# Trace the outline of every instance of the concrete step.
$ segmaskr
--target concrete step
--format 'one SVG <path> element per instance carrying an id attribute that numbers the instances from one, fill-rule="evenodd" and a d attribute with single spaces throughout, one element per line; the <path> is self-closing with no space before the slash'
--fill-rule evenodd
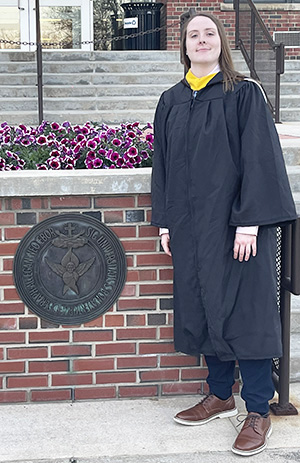
<path id="1" fill-rule="evenodd" d="M 281 121 L 284 122 L 291 121 L 289 122 L 295 121 L 293 122 L 300 121 L 300 107 L 297 108 L 282 108 L 280 111 L 281 117 Z"/>
<path id="2" fill-rule="evenodd" d="M 184 75 L 180 72 L 167 72 L 143 73 L 136 72 L 132 73 L 95 73 L 91 74 L 81 73 L 76 73 L 70 77 L 70 74 L 43 74 L 43 81 L 44 85 L 70 85 L 70 80 L 74 86 L 75 85 L 132 85 L 141 84 L 145 85 L 154 84 L 165 84 L 169 83 L 169 86 L 178 82 Z M 0 85 L 36 85 L 36 74 L 23 74 L 19 76 L 15 74 L 2 74 Z"/>
<path id="3" fill-rule="evenodd" d="M 280 85 L 280 92 L 281 96 L 290 95 L 300 95 L 300 87 L 299 82 L 293 82 L 295 83 L 287 82 Z"/>
<path id="4" fill-rule="evenodd" d="M 282 95 L 280 99 L 281 108 L 296 108 L 300 109 L 300 94 L 298 95 Z M 298 85 L 300 86 L 300 82 Z"/>
<path id="5" fill-rule="evenodd" d="M 138 61 L 68 61 L 64 62 L 58 61 L 45 61 L 43 64 L 43 71 L 45 74 L 50 73 L 54 73 L 58 74 L 65 73 L 73 74 L 80 73 L 134 73 L 135 71 L 148 73 L 149 72 L 177 72 L 183 74 L 183 65 L 178 61 L 150 61 Z M 37 68 L 35 62 L 2 62 L 1 74 L 12 74 L 35 73 Z M 235 67 L 242 72 L 246 72 L 247 68 L 244 62 L 240 60 L 234 60 Z"/>
<path id="6" fill-rule="evenodd" d="M 300 191 L 300 166 L 287 166 L 287 171 L 289 178 L 290 183 L 292 191 L 296 193 L 299 193 Z"/>
<path id="7" fill-rule="evenodd" d="M 151 72 L 178 72 L 183 74 L 183 66 L 180 62 L 172 61 L 162 62 L 164 61 L 139 61 L 138 63 L 135 61 L 127 61 L 111 62 L 99 61 L 89 62 L 85 61 L 69 62 L 49 62 L 45 61 L 43 65 L 43 71 L 45 74 L 49 73 L 53 73 L 57 74 L 66 73 L 72 74 L 81 73 L 134 73 L 135 71 L 148 73 Z M 36 72 L 36 63 L 32 62 L 16 63 L 7 62 L 2 64 L 1 74 L 32 73 Z"/>
<path id="8" fill-rule="evenodd" d="M 80 50 L 54 51 L 50 50 L 43 50 L 43 61 L 112 61 L 164 61 L 162 62 L 173 61 L 180 62 L 180 51 L 175 51 L 158 50 L 156 51 L 151 50 L 115 51 L 104 51 L 84 52 Z M 33 52 L 5 51 L 1 50 L 0 57 L 0 62 L 27 62 L 36 60 L 36 54 Z M 238 50 L 231 50 L 233 58 L 244 62 L 241 52 Z"/>
<path id="9" fill-rule="evenodd" d="M 281 144 L 285 161 L 286 165 L 289 166 L 299 166 L 300 164 L 300 139 L 289 139 L 287 140 L 281 140 Z"/>
<path id="10" fill-rule="evenodd" d="M 53 111 L 68 110 L 78 111 L 85 110 L 111 110 L 117 111 L 121 110 L 148 109 L 154 112 L 157 104 L 160 93 L 153 95 L 149 95 L 145 94 L 137 96 L 99 96 L 93 93 L 91 87 L 91 91 L 85 91 L 89 96 L 78 95 L 74 97 L 67 96 L 55 97 L 44 97 L 44 106 L 45 110 Z M 27 111 L 34 111 L 36 107 L 36 97 L 30 98 L 20 97 L 16 98 L 1 98 L 1 111 L 16 111 L 20 110 Z M 281 110 L 281 115 L 283 120 L 291 120 L 290 112 L 294 118 L 293 120 L 298 120 L 297 116 L 300 112 L 300 97 L 289 102 L 285 101 L 285 106 L 283 103 Z M 283 118 L 288 115 L 288 119 Z M 297 150 L 293 150 L 295 155 Z"/>
<path id="11" fill-rule="evenodd" d="M 108 110 L 113 111 L 125 110 L 132 111 L 136 109 L 141 109 L 152 110 L 153 114 L 158 101 L 158 97 L 141 96 L 137 97 L 111 97 L 97 98 L 93 97 L 71 98 L 44 98 L 44 111 L 58 111 L 62 110 L 81 111 L 81 110 L 88 111 L 104 111 Z M 12 111 L 16 112 L 20 109 L 24 111 L 32 111 L 36 108 L 37 100 L 36 98 L 2 98 L 1 103 L 1 111 Z"/>
<path id="12" fill-rule="evenodd" d="M 91 121 L 99 123 L 105 123 L 109 125 L 118 125 L 122 123 L 138 121 L 142 124 L 153 121 L 153 110 L 141 110 L 138 109 L 134 110 L 118 110 L 118 112 L 107 110 L 88 111 L 88 110 L 73 111 L 73 110 L 54 111 L 44 110 L 44 119 L 50 122 L 56 121 L 59 122 L 69 121 L 73 124 L 83 124 L 88 121 Z M 38 124 L 38 120 L 37 111 L 18 111 L 13 112 L 9 111 L 0 111 L 0 121 L 5 121 L 12 125 L 25 124 L 29 125 Z"/>
<path id="13" fill-rule="evenodd" d="M 295 202 L 296 208 L 298 215 L 300 215 L 300 193 L 298 192 L 293 192 L 293 197 Z"/>
<path id="14" fill-rule="evenodd" d="M 300 70 L 300 60 L 285 60 L 285 65 L 284 63 L 285 69 L 285 71 L 292 70 Z"/>
<path id="15" fill-rule="evenodd" d="M 164 90 L 168 88 L 168 84 L 146 85 L 138 84 L 136 85 L 76 85 L 52 86 L 45 85 L 43 91 L 44 97 L 47 98 L 54 97 L 69 98 L 76 97 L 80 98 L 87 97 L 107 97 L 126 96 L 130 97 L 135 96 L 159 96 Z M 33 98 L 37 96 L 37 86 L 24 86 L 20 87 L 14 86 L 0 86 L 0 98 L 17 98 L 26 97 Z"/>
<path id="16" fill-rule="evenodd" d="M 292 333 L 290 339 L 290 378 L 291 382 L 293 382 L 300 381 L 300 333 Z"/>

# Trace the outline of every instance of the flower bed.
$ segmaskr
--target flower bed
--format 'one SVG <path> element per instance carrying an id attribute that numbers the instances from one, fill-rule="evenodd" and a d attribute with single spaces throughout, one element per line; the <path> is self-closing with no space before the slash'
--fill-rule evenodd
<path id="1" fill-rule="evenodd" d="M 26 126 L 22 124 L 18 126 L 11 126 L 5 122 L 0 125 L 0 171 L 32 169 L 43 170 L 76 169 L 97 169 L 102 168 L 106 169 L 125 168 L 150 167 L 152 163 L 153 143 L 152 125 L 148 123 L 146 127 L 141 128 L 139 122 L 128 124 L 122 124 L 118 127 L 112 128 L 104 124 L 98 125 L 89 121 L 82 125 L 72 126 L 68 121 L 61 124 L 55 122 L 51 123 L 45 121 L 36 128 Z"/>

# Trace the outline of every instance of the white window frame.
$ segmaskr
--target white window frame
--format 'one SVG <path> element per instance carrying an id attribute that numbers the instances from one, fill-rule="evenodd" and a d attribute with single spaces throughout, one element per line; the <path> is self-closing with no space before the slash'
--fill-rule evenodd
<path id="1" fill-rule="evenodd" d="M 0 0 L 0 6 L 7 7 L 19 8 L 20 14 L 20 42 L 36 42 L 36 30 L 35 7 L 35 0 Z M 49 6 L 77 6 L 81 7 L 81 41 L 93 41 L 93 0 L 39 0 L 40 7 Z M 10 49 L 14 51 L 35 51 L 37 46 L 21 45 L 20 49 Z M 75 50 L 88 51 L 93 51 L 93 44 L 86 44 Z M 55 49 L 61 51 L 71 51 L 68 49 Z M 1 50 L 2 51 L 9 51 L 9 49 Z M 54 49 L 48 50 L 47 51 L 55 50 Z"/>

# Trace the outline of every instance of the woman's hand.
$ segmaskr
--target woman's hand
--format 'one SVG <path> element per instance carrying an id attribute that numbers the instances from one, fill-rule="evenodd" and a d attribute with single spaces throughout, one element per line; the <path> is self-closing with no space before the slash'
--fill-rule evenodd
<path id="1" fill-rule="evenodd" d="M 170 241 L 170 237 L 169 233 L 163 233 L 161 236 L 161 244 L 163 248 L 165 253 L 170 256 L 172 255 L 170 249 L 169 243 Z"/>
<path id="2" fill-rule="evenodd" d="M 253 257 L 255 257 L 257 252 L 257 245 L 256 247 L 257 237 L 254 235 L 236 233 L 235 238 L 233 251 L 233 255 L 234 259 L 238 259 L 241 263 L 243 260 L 248 261 L 249 259 L 252 252 Z"/>

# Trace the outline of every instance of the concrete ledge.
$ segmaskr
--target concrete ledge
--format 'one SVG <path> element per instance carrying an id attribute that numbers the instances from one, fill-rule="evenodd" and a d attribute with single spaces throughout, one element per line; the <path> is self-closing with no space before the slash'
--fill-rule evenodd
<path id="1" fill-rule="evenodd" d="M 25 196 L 29 197 L 42 196 L 48 196 L 89 195 L 101 195 L 143 193 L 150 193 L 151 168 L 140 168 L 136 169 L 118 169 L 84 170 L 30 171 L 4 171 L 0 172 L 0 197 L 16 197 Z"/>
<path id="2" fill-rule="evenodd" d="M 300 10 L 300 5 L 295 3 L 287 3 L 256 3 L 255 5 L 257 9 L 258 10 L 267 11 L 295 11 Z M 221 3 L 220 6 L 221 11 L 234 11 L 234 7 L 232 3 Z M 249 8 L 248 4 L 246 5 L 242 5 L 241 3 L 240 8 L 242 10 L 248 10 Z"/>

